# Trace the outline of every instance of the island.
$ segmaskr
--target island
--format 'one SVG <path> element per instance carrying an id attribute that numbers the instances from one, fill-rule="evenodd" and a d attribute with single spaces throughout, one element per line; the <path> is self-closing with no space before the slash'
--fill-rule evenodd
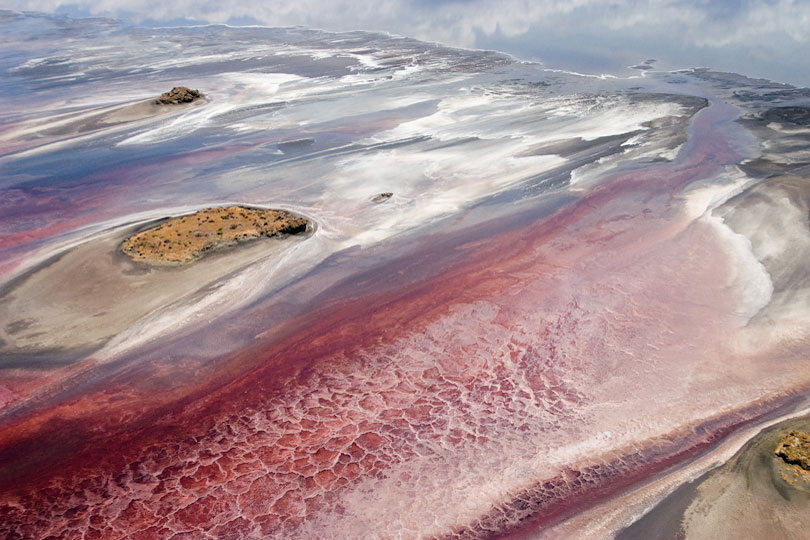
<path id="1" fill-rule="evenodd" d="M 794 430 L 783 436 L 779 443 L 775 452 L 785 463 L 793 465 L 805 471 L 810 471 L 810 433 Z"/>
<path id="2" fill-rule="evenodd" d="M 392 197 L 394 193 L 390 192 L 383 192 L 373 197 L 371 200 L 374 203 L 381 203 L 386 201 Z"/>
<path id="3" fill-rule="evenodd" d="M 197 90 L 193 90 L 183 86 L 175 87 L 156 98 L 154 103 L 158 105 L 174 105 L 192 102 L 203 97 L 202 93 Z"/>
<path id="4" fill-rule="evenodd" d="M 310 227 L 310 221 L 285 210 L 252 208 L 244 206 L 208 207 L 191 214 L 171 218 L 155 226 L 137 233 L 129 237 L 122 243 L 121 248 L 124 253 L 135 260 L 152 264 L 165 265 L 187 264 L 198 259 L 207 253 L 221 248 L 260 238 L 296 234 L 304 232 Z"/>

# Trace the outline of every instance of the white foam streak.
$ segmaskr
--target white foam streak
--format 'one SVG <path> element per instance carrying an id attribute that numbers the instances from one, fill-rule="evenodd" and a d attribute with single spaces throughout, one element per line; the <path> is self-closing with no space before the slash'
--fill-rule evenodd
<path id="1" fill-rule="evenodd" d="M 299 81 L 303 77 L 287 74 L 226 73 L 220 76 L 220 84 L 216 85 L 217 90 L 210 92 L 211 102 L 204 107 L 193 108 L 182 114 L 151 128 L 125 139 L 118 144 L 122 146 L 137 144 L 150 144 L 186 135 L 198 129 L 216 124 L 217 117 L 247 105 L 259 104 L 275 99 L 283 85 Z"/>
<path id="2" fill-rule="evenodd" d="M 732 262 L 730 274 L 726 283 L 735 293 L 738 299 L 738 307 L 736 313 L 742 327 L 770 302 L 774 289 L 770 276 L 765 267 L 754 255 L 751 242 L 746 236 L 736 233 L 724 223 L 723 218 L 716 216 L 709 212 L 703 216 L 702 220 L 711 225 L 716 231 L 729 255 Z"/>
<path id="3" fill-rule="evenodd" d="M 317 235 L 283 249 L 280 253 L 273 251 L 264 258 L 185 299 L 159 309 L 143 318 L 113 339 L 94 355 L 101 359 L 116 357 L 151 340 L 177 332 L 182 329 L 194 328 L 201 323 L 213 323 L 208 314 L 214 313 L 217 319 L 234 310 L 246 305 L 273 290 L 282 287 L 310 269 L 328 254 Z"/>
<path id="4" fill-rule="evenodd" d="M 744 325 L 770 302 L 773 292 L 773 283 L 767 270 L 754 253 L 751 242 L 745 235 L 737 233 L 724 223 L 724 219 L 713 214 L 712 210 L 718 208 L 726 202 L 746 189 L 756 181 L 744 175 L 735 168 L 716 178 L 713 183 L 704 182 L 687 192 L 684 207 L 687 215 L 700 219 L 711 226 L 721 240 L 731 262 L 727 285 L 734 290 L 739 302 L 737 312 L 740 325 Z"/>

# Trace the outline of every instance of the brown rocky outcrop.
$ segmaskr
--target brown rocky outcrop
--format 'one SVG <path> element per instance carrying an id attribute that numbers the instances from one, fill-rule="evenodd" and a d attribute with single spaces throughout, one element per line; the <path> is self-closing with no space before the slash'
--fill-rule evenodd
<path id="1" fill-rule="evenodd" d="M 175 87 L 171 90 L 160 95 L 155 101 L 156 104 L 163 105 L 189 103 L 204 96 L 197 90 L 193 90 L 183 86 L 179 87 Z"/>
<path id="2" fill-rule="evenodd" d="M 208 252 L 258 238 L 303 233 L 309 226 L 309 220 L 283 210 L 249 208 L 240 206 L 205 208 L 193 214 L 171 218 L 156 226 L 133 235 L 125 240 L 121 246 L 124 253 L 136 260 L 154 264 L 183 264 L 195 261 Z"/>
<path id="3" fill-rule="evenodd" d="M 775 453 L 787 463 L 798 466 L 805 470 L 810 471 L 810 433 L 799 431 L 791 431 L 780 440 Z"/>

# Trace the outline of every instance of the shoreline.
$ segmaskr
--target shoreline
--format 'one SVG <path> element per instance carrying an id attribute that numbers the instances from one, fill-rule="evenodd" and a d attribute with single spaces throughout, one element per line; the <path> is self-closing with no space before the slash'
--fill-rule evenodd
<path id="1" fill-rule="evenodd" d="M 142 318 L 156 312 L 171 309 L 174 304 L 206 287 L 269 257 L 280 256 L 294 246 L 312 237 L 315 230 L 314 222 L 307 219 L 307 230 L 298 234 L 263 238 L 271 241 L 242 242 L 239 246 L 211 250 L 191 264 L 150 264 L 131 258 L 120 249 L 122 242 L 139 230 L 148 230 L 166 219 L 160 218 L 133 225 L 115 227 L 96 234 L 90 239 L 70 246 L 28 267 L 0 287 L 0 350 L 18 366 L 26 359 L 62 358 L 67 363 L 83 358 L 87 352 L 99 350 L 112 338 Z M 57 357 L 48 356 L 55 350 L 61 351 Z"/>

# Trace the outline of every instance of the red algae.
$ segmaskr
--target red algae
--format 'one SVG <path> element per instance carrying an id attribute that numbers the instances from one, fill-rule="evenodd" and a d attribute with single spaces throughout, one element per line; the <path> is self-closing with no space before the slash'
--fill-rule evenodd
<path id="1" fill-rule="evenodd" d="M 688 161 L 626 173 L 553 215 L 524 226 L 481 234 L 488 227 L 434 238 L 391 265 L 403 271 L 430 261 L 443 271 L 427 280 L 395 279 L 381 268 L 336 287 L 332 299 L 288 325 L 289 333 L 226 359 L 191 385 L 172 389 L 167 382 L 194 364 L 183 359 L 140 383 L 139 367 L 95 388 L 91 382 L 71 399 L 3 427 L 0 454 L 6 464 L 0 489 L 0 531 L 13 538 L 85 534 L 99 539 L 138 535 L 157 538 L 203 537 L 358 538 L 407 531 L 406 537 L 487 538 L 551 523 L 701 451 L 734 428 L 790 401 L 789 394 L 759 403 L 760 384 L 780 385 L 766 376 L 766 364 L 751 367 L 764 378 L 732 382 L 740 405 L 731 415 L 705 413 L 728 403 L 724 392 L 703 391 L 722 376 L 731 345 L 720 336 L 735 334 L 734 300 L 724 285 L 728 266 L 710 226 L 681 215 L 670 197 L 692 180 L 712 173 L 735 156 L 699 121 Z M 51 442 L 57 453 L 32 456 L 30 449 Z M 666 421 L 659 408 L 679 407 L 678 419 Z M 598 453 L 586 443 L 601 436 Z"/>
<path id="2" fill-rule="evenodd" d="M 767 537 L 780 524 L 779 537 L 802 538 L 810 500 L 798 456 L 802 436 L 779 449 L 785 433 L 810 433 L 807 419 L 796 419 L 810 392 L 810 300 L 807 144 L 803 89 L 699 69 L 616 80 L 541 69 L 492 52 L 462 50 L 377 34 L 312 32 L 304 29 L 209 27 L 167 33 L 102 21 L 16 14 L 1 21 L 11 64 L 0 75 L 0 100 L 7 117 L 0 127 L 0 372 L 0 531 L 1 539 L 298 540 L 434 539 L 643 538 Z M 301 235 L 280 241 L 257 239 L 279 231 L 243 208 L 216 209 L 145 232 L 148 221 L 234 201 L 318 216 L 318 227 L 292 222 Z M 177 76 L 206 90 L 205 104 L 158 106 L 153 99 Z M 195 97 L 180 87 L 178 101 Z"/>

